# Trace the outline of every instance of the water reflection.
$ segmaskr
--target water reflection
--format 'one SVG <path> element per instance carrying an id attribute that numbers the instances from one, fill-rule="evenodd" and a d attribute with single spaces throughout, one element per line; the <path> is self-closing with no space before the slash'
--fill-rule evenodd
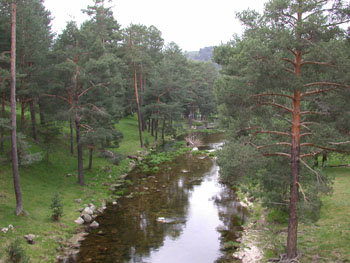
<path id="1" fill-rule="evenodd" d="M 245 220 L 245 212 L 234 199 L 234 192 L 217 182 L 219 169 L 214 161 L 208 158 L 202 159 L 190 154 L 177 159 L 174 163 L 165 165 L 159 174 L 152 176 L 144 176 L 138 173 L 131 174 L 131 179 L 135 184 L 130 190 L 133 194 L 132 198 L 119 198 L 117 206 L 109 206 L 104 214 L 96 218 L 100 225 L 99 229 L 93 230 L 86 239 L 82 242 L 80 252 L 74 262 L 153 263 L 187 263 L 224 262 L 225 255 L 220 248 L 229 240 L 237 240 L 241 222 Z M 213 148 L 219 146 L 211 141 Z"/>

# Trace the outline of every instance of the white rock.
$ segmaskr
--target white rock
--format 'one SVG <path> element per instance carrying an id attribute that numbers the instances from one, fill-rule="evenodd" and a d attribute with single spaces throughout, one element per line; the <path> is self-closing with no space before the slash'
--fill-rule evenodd
<path id="1" fill-rule="evenodd" d="M 117 205 L 117 202 L 115 201 L 112 202 L 113 205 Z"/>
<path id="2" fill-rule="evenodd" d="M 92 215 L 93 214 L 93 210 L 89 207 L 87 207 L 83 210 L 82 214 L 87 214 Z"/>
<path id="3" fill-rule="evenodd" d="M 94 205 L 95 204 L 90 203 L 89 206 L 93 213 L 95 212 L 96 208 Z"/>
<path id="4" fill-rule="evenodd" d="M 78 217 L 74 222 L 80 225 L 84 224 L 84 219 L 80 217 Z"/>
<path id="5" fill-rule="evenodd" d="M 90 225 L 91 228 L 98 228 L 99 226 L 98 222 L 97 221 L 93 221 Z"/>
<path id="6" fill-rule="evenodd" d="M 191 150 L 194 151 L 198 151 L 198 147 L 195 147 Z"/>
<path id="7" fill-rule="evenodd" d="M 11 224 L 7 227 L 11 230 L 14 230 L 14 226 Z"/>
<path id="8" fill-rule="evenodd" d="M 9 229 L 7 228 L 3 228 L 2 227 L 1 232 L 6 233 L 7 233 Z"/>
<path id="9" fill-rule="evenodd" d="M 33 234 L 27 234 L 29 235 L 24 235 L 24 239 L 26 239 L 29 244 L 33 244 L 36 242 L 34 241 L 35 235 Z"/>
<path id="10" fill-rule="evenodd" d="M 165 218 L 163 217 L 158 217 L 157 219 L 157 223 L 158 222 L 164 223 L 165 222 Z"/>
<path id="11" fill-rule="evenodd" d="M 81 218 L 83 219 L 85 223 L 91 223 L 93 219 L 92 218 L 89 214 L 83 214 Z"/>

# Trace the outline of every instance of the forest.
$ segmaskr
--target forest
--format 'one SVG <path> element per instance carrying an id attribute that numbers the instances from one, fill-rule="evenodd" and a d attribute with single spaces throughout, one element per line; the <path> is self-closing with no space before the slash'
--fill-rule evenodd
<path id="1" fill-rule="evenodd" d="M 1 99 L 0 126 L 0 226 L 0 262 L 56 262 L 57 254 L 76 229 L 73 219 L 79 202 L 93 203 L 98 206 L 106 200 L 110 201 L 110 187 L 122 176 L 130 171 L 130 163 L 135 161 L 146 173 L 156 173 L 160 167 L 142 163 L 143 158 L 157 164 L 168 158 L 160 154 L 156 162 L 152 156 L 170 142 L 182 144 L 179 154 L 189 151 L 189 145 L 198 146 L 201 141 L 192 133 L 199 128 L 211 132 L 225 132 L 225 146 L 215 154 L 220 168 L 220 182 L 231 187 L 241 199 L 249 200 L 254 204 L 250 211 L 250 232 L 256 230 L 261 237 L 252 242 L 262 250 L 263 257 L 253 262 L 347 262 L 350 258 L 349 240 L 350 228 L 344 221 L 350 214 L 349 192 L 350 110 L 350 39 L 348 27 L 350 19 L 350 2 L 340 0 L 271 0 L 266 3 L 263 14 L 249 9 L 235 15 L 244 28 L 242 35 L 233 34 L 232 40 L 219 46 L 203 48 L 196 52 L 185 52 L 174 42 L 165 44 L 161 31 L 154 26 L 132 24 L 124 28 L 119 24 L 107 0 L 93 0 L 93 4 L 81 11 L 90 17 L 80 25 L 73 21 L 68 22 L 64 30 L 57 35 L 51 30 L 52 17 L 42 0 L 0 0 L 0 95 Z M 24 243 L 22 236 L 31 232 L 39 233 L 33 248 Z M 323 224 L 326 212 L 324 208 L 334 212 L 334 220 Z M 214 123 L 215 131 L 206 130 L 208 123 Z M 338 199 L 335 208 L 330 205 L 333 197 Z M 244 250 L 244 242 L 234 247 Z M 139 156 L 141 152 L 146 152 L 150 157 Z M 339 234 L 330 236 L 329 231 Z M 329 240 L 330 245 L 321 242 Z"/>

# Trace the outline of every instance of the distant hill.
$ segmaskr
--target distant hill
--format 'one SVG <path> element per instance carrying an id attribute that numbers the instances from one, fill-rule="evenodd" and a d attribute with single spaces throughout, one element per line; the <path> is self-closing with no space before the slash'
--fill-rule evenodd
<path id="1" fill-rule="evenodd" d="M 185 55 L 186 57 L 191 60 L 198 61 L 209 62 L 212 60 L 214 47 L 212 46 L 210 47 L 206 47 L 202 48 L 198 51 L 193 51 L 187 52 L 186 50 Z"/>

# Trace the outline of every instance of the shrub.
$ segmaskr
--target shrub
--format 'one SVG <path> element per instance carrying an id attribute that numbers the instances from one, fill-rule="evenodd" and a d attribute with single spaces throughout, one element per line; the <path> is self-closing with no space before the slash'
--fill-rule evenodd
<path id="1" fill-rule="evenodd" d="M 50 207 L 52 210 L 52 219 L 55 221 L 59 221 L 59 219 L 63 214 L 63 205 L 61 201 L 60 195 L 57 193 L 56 193 L 53 198 Z"/>
<path id="2" fill-rule="evenodd" d="M 21 245 L 21 243 L 19 239 L 17 239 L 11 243 L 8 247 L 7 250 L 8 258 L 9 262 L 16 263 L 28 263 L 30 262 L 28 257 L 25 252 L 25 251 Z"/>

